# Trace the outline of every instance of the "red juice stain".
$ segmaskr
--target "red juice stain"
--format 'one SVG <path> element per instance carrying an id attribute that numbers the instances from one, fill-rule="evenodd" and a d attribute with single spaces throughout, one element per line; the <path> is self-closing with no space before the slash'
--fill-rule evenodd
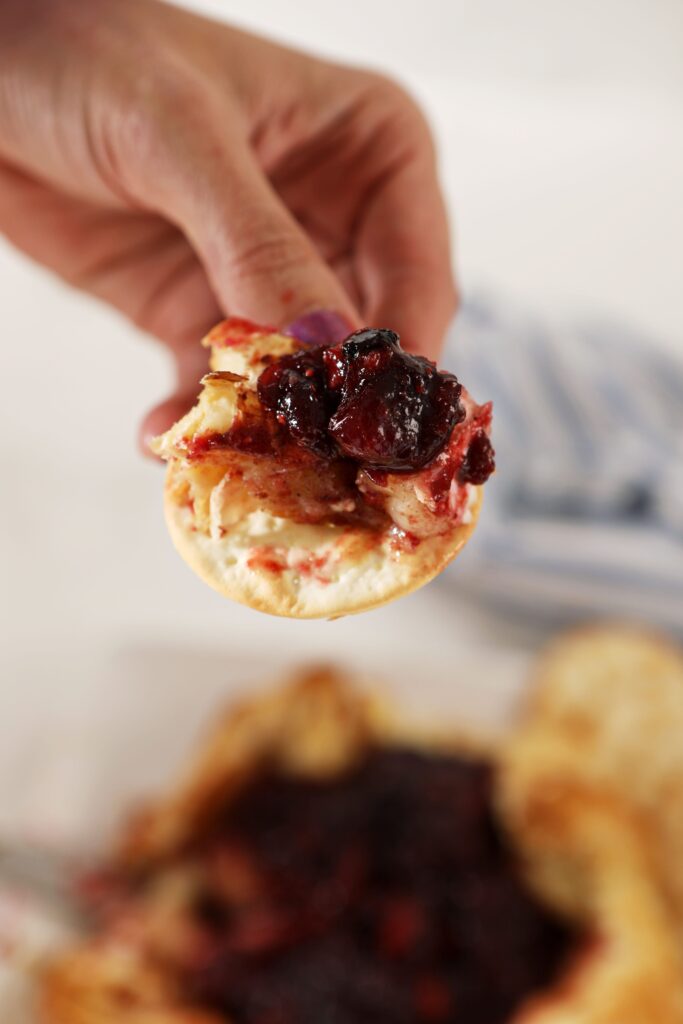
<path id="1" fill-rule="evenodd" d="M 280 553 L 276 549 L 268 547 L 257 547 L 252 549 L 247 561 L 248 568 L 255 570 L 261 570 L 275 574 L 281 574 L 287 567 L 286 561 Z"/>
<path id="2" fill-rule="evenodd" d="M 277 328 L 271 325 L 258 324 L 248 319 L 239 317 L 230 317 L 221 323 L 210 335 L 211 344 L 216 347 L 227 347 L 236 346 L 249 341 L 253 338 L 277 332 Z"/>

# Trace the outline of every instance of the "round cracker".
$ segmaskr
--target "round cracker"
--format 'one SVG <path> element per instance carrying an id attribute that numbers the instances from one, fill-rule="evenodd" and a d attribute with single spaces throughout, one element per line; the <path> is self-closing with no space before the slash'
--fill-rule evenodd
<path id="1" fill-rule="evenodd" d="M 436 577 L 464 546 L 475 528 L 481 504 L 481 487 L 470 508 L 470 522 L 455 527 L 447 533 L 422 540 L 413 550 L 398 550 L 389 534 L 374 535 L 357 528 L 299 524 L 261 511 L 248 515 L 223 538 L 214 538 L 194 528 L 192 512 L 174 498 L 173 466 L 169 467 L 165 501 L 166 523 L 177 551 L 200 578 L 225 597 L 275 616 L 299 618 L 335 618 L 376 608 L 417 589 Z M 271 550 L 285 561 L 285 567 L 270 568 L 265 553 Z"/>

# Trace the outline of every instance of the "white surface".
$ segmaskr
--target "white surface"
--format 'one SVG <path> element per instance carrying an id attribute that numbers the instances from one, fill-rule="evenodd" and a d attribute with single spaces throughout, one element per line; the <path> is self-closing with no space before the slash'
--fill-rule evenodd
<path id="1" fill-rule="evenodd" d="M 435 585 L 382 611 L 330 624 L 275 621 L 224 602 L 193 577 L 172 551 L 161 521 L 161 472 L 134 452 L 136 421 L 146 406 L 164 394 L 171 377 L 162 353 L 102 307 L 66 289 L 6 248 L 0 247 L 2 330 L 0 389 L 0 467 L 3 483 L 0 529 L 3 640 L 0 671 L 0 828 L 45 831 L 77 841 L 99 836 L 131 794 L 159 782 L 184 751 L 199 724 L 225 693 L 259 677 L 260 666 L 325 657 L 368 663 L 400 679 L 402 691 L 416 704 L 457 707 L 481 717 L 509 707 L 526 663 L 529 637 L 492 621 Z M 401 76 L 421 96 L 437 128 L 449 201 L 457 217 L 461 279 L 518 298 L 536 310 L 596 310 L 620 317 L 678 345 L 683 334 L 680 273 L 683 262 L 683 136 L 683 7 L 678 0 L 580 0 L 547 0 L 396 3 L 375 0 L 353 5 L 217 0 L 195 5 L 339 57 L 373 63 Z"/>

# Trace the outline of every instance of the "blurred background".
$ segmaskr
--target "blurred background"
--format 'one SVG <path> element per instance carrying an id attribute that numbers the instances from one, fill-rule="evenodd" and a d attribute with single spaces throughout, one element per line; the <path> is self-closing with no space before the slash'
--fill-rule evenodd
<path id="1" fill-rule="evenodd" d="M 162 521 L 162 469 L 140 458 L 134 443 L 139 417 L 171 386 L 171 369 L 159 348 L 110 311 L 59 283 L 0 242 L 3 343 L 0 349 L 1 582 L 3 634 L 0 673 L 0 830 L 38 834 L 77 845 L 98 840 L 130 797 L 165 780 L 217 702 L 288 665 L 318 659 L 341 660 L 387 680 L 409 705 L 424 710 L 447 708 L 476 720 L 502 723 L 518 703 L 530 658 L 550 627 L 608 611 L 620 587 L 603 581 L 597 605 L 588 584 L 549 616 L 565 587 L 560 565 L 552 597 L 507 576 L 504 607 L 497 601 L 495 543 L 487 534 L 505 517 L 504 492 L 490 502 L 463 565 L 415 595 L 374 613 L 330 623 L 279 621 L 226 602 L 203 585 L 173 552 Z M 418 95 L 432 119 L 441 153 L 443 180 L 456 229 L 458 266 L 466 300 L 461 359 L 515 362 L 532 323 L 540 337 L 563 338 L 564 373 L 572 374 L 571 337 L 590 343 L 588 324 L 604 324 L 612 346 L 601 367 L 617 367 L 622 335 L 639 360 L 624 393 L 649 386 L 649 364 L 671 382 L 683 356 L 683 201 L 683 5 L 677 0 L 518 0 L 424 0 L 418 5 L 375 0 L 343 5 L 307 0 L 285 5 L 272 0 L 198 0 L 189 6 L 341 60 L 368 63 L 402 79 Z M 645 615 L 651 605 L 669 626 L 683 623 L 681 546 L 675 535 L 676 506 L 649 549 L 630 531 L 615 549 L 616 561 L 639 557 L 645 576 L 654 549 L 667 565 L 667 587 L 638 590 Z M 682 479 L 673 419 L 665 459 L 669 480 Z M 601 552 L 612 533 L 610 510 L 602 508 Z M 544 417 L 529 397 L 525 410 L 543 435 Z M 447 358 L 458 372 L 458 337 Z"/>

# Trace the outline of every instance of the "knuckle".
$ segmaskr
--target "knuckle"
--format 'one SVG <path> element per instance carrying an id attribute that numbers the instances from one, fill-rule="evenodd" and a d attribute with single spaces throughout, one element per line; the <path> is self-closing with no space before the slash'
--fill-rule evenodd
<path id="1" fill-rule="evenodd" d="M 155 73 L 154 79 L 147 91 L 150 102 L 151 112 L 164 118 L 171 118 L 175 120 L 182 120 L 188 118 L 194 118 L 199 110 L 203 109 L 205 91 L 199 83 L 195 83 L 189 75 L 178 74 L 174 69 L 169 69 L 160 75 Z"/>
<path id="2" fill-rule="evenodd" d="M 365 107 L 371 113 L 373 122 L 380 126 L 376 136 L 382 138 L 385 151 L 389 149 L 415 157 L 434 159 L 435 147 L 431 129 L 424 113 L 418 102 L 402 84 L 392 78 L 373 73 L 367 73 L 365 77 Z"/>
<path id="3" fill-rule="evenodd" d="M 153 76 L 143 74 L 131 85 L 128 95 L 124 96 L 119 107 L 119 136 L 124 152 L 130 152 L 132 157 L 147 156 L 156 156 L 165 151 L 179 139 L 191 132 L 201 120 L 205 105 L 202 91 L 185 76 L 157 69 Z"/>
<path id="4" fill-rule="evenodd" d="M 289 275 L 306 259 L 308 254 L 302 251 L 302 247 L 296 239 L 285 233 L 271 230 L 236 248 L 231 260 L 233 273 L 239 279 L 245 279 L 279 277 Z"/>
<path id="5" fill-rule="evenodd" d="M 374 96 L 375 101 L 383 106 L 388 114 L 400 119 L 415 130 L 431 135 L 427 119 L 421 106 L 409 90 L 397 80 L 389 76 L 381 75 L 371 75 L 371 91 Z"/>

